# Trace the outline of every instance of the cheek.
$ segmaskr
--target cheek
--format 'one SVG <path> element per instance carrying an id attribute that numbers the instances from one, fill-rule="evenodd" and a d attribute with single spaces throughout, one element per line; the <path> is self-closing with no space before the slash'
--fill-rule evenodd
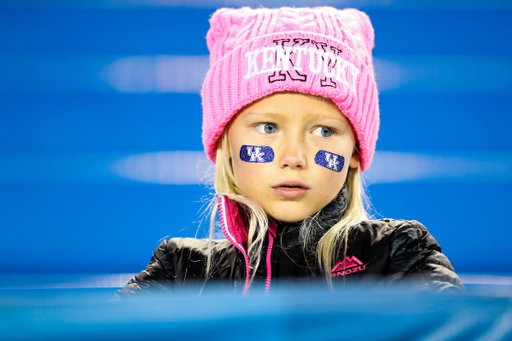
<path id="1" fill-rule="evenodd" d="M 269 168 L 267 164 L 273 162 L 275 157 L 273 149 L 269 146 L 242 145 L 237 153 L 232 159 L 235 177 L 240 188 L 247 194 L 248 194 L 247 190 L 253 187 L 258 186 L 263 183 L 263 181 L 266 177 L 261 174 L 266 173 Z"/>
<path id="2" fill-rule="evenodd" d="M 345 182 L 347 172 L 346 172 L 345 168 L 340 172 L 335 172 L 321 167 L 320 173 L 318 177 L 320 180 L 320 184 L 321 188 L 319 192 L 322 196 L 330 197 L 334 197 L 339 191 L 341 189 Z"/>
<path id="3" fill-rule="evenodd" d="M 239 187 L 246 195 L 255 189 L 261 187 L 266 177 L 263 175 L 266 174 L 270 164 L 264 164 L 251 162 L 247 162 L 242 160 L 237 156 L 232 159 L 234 175 Z"/>

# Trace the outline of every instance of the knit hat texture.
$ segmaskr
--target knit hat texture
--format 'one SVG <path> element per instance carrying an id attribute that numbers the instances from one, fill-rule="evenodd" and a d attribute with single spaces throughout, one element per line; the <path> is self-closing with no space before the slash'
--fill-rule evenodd
<path id="1" fill-rule="evenodd" d="M 285 7 L 276 9 L 257 8 L 223 9 L 217 10 L 210 19 L 210 29 L 207 34 L 207 43 L 210 53 L 210 68 L 205 78 L 202 89 L 203 123 L 202 139 L 208 157 L 214 162 L 216 157 L 216 143 L 228 123 L 243 107 L 274 92 L 293 91 L 326 97 L 331 99 L 352 124 L 359 143 L 362 170 L 367 169 L 371 162 L 375 149 L 379 126 L 379 115 L 378 96 L 371 54 L 374 44 L 374 30 L 367 15 L 355 9 L 340 10 L 330 7 L 306 8 L 292 8 Z"/>

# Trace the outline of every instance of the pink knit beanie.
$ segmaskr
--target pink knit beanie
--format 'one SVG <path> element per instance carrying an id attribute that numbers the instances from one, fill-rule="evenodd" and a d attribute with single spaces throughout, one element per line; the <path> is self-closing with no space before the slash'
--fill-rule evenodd
<path id="1" fill-rule="evenodd" d="M 207 42 L 210 53 L 210 68 L 203 83 L 202 94 L 203 118 L 203 143 L 208 156 L 214 163 L 216 156 L 216 143 L 228 122 L 245 106 L 272 93 L 282 91 L 296 91 L 330 98 L 350 121 L 358 138 L 362 170 L 367 169 L 371 162 L 375 149 L 379 126 L 378 94 L 375 79 L 371 52 L 374 45 L 374 30 L 367 15 L 355 9 L 340 10 L 330 7 L 308 8 L 284 8 L 274 9 L 259 8 L 223 9 L 217 10 L 210 20 L 211 27 L 207 34 Z"/>

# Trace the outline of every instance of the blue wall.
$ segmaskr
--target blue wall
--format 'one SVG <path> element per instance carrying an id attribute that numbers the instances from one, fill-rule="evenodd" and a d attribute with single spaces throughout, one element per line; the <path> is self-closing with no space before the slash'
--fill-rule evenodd
<path id="1" fill-rule="evenodd" d="M 211 189 L 200 181 L 207 164 L 200 152 L 201 103 L 198 93 L 206 65 L 208 19 L 217 5 L 215 1 L 191 2 L 192 7 L 165 5 L 179 1 L 91 1 L 33 1 L 0 1 L 0 273 L 104 273 L 138 272 L 146 265 L 160 239 L 175 236 L 205 236 L 205 226 L 198 230 L 200 212 Z M 375 162 L 366 175 L 376 216 L 419 220 L 431 230 L 459 272 L 512 272 L 512 254 L 509 250 L 512 232 L 507 219 L 512 201 L 512 146 L 510 109 L 512 102 L 512 8 L 506 0 L 481 4 L 473 1 L 391 2 L 387 5 L 356 6 L 368 12 L 376 31 L 375 62 L 379 85 L 382 123 Z M 178 173 L 176 160 L 186 156 L 187 174 Z"/>

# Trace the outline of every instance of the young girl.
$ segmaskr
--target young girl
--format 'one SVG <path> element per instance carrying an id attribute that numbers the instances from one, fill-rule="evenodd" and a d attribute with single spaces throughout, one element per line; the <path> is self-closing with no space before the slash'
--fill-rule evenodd
<path id="1" fill-rule="evenodd" d="M 134 293 L 150 288 L 171 289 L 189 284 L 222 284 L 248 292 L 268 291 L 279 282 L 318 280 L 330 286 L 371 280 L 382 285 L 410 278 L 433 290 L 463 290 L 463 286 L 450 263 L 426 228 L 418 222 L 388 219 L 368 220 L 360 174 L 370 166 L 375 149 L 379 125 L 378 95 L 372 62 L 374 32 L 368 17 L 355 9 L 338 10 L 330 7 L 317 8 L 243 9 L 220 9 L 213 14 L 207 38 L 211 66 L 206 76 L 202 90 L 203 112 L 203 141 L 206 153 L 216 166 L 215 182 L 216 206 L 212 213 L 210 239 L 174 238 L 160 244 L 147 268 L 128 282 L 118 295 Z M 217 212 L 226 240 L 213 240 Z"/>

